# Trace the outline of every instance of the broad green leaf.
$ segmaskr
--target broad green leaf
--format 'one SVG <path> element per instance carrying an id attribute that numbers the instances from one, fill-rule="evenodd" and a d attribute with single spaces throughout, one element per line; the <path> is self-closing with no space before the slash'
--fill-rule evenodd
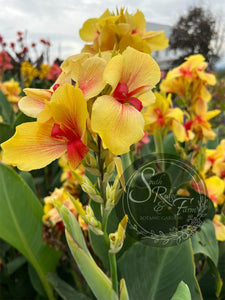
<path id="1" fill-rule="evenodd" d="M 187 285 L 182 281 L 181 281 L 178 286 L 175 293 L 171 299 L 172 300 L 191 300 L 191 296 L 190 291 Z"/>
<path id="2" fill-rule="evenodd" d="M 53 273 L 49 273 L 47 276 L 48 281 L 52 284 L 54 288 L 61 297 L 65 300 L 75 300 L 73 299 L 80 300 L 91 300 L 86 295 L 82 294 L 77 291 L 67 283 L 57 276 L 57 274 Z"/>
<path id="3" fill-rule="evenodd" d="M 28 272 L 31 283 L 34 289 L 38 294 L 43 296 L 44 298 L 45 294 L 45 291 L 41 282 L 35 270 L 30 263 L 29 265 L 28 263 Z"/>
<path id="4" fill-rule="evenodd" d="M 205 255 L 211 259 L 215 265 L 216 266 L 217 266 L 219 254 L 218 242 L 217 242 L 215 234 L 215 230 L 213 224 L 211 220 L 206 220 L 202 225 L 200 231 L 195 233 L 192 237 L 192 245 L 194 254 L 199 253 L 201 253 Z"/>
<path id="5" fill-rule="evenodd" d="M 164 153 L 169 154 L 178 155 L 178 154 L 174 146 L 175 145 L 175 141 L 173 132 L 169 132 L 163 139 L 163 145 Z"/>
<path id="6" fill-rule="evenodd" d="M 11 103 L 8 100 L 4 94 L 0 90 L 0 114 L 5 122 L 12 125 L 14 119 L 14 115 Z"/>
<path id="7" fill-rule="evenodd" d="M 74 258 L 81 272 L 89 286 L 92 290 L 98 300 L 119 300 L 115 292 L 112 287 L 112 284 L 110 280 L 97 265 L 93 259 L 93 258 L 89 256 L 71 236 L 66 230 L 66 236 L 69 247 Z"/>
<path id="8" fill-rule="evenodd" d="M 10 138 L 13 134 L 13 130 L 10 124 L 4 123 L 0 123 L 0 144 L 4 142 Z"/>
<path id="9" fill-rule="evenodd" d="M 27 261 L 24 256 L 21 255 L 17 257 L 12 260 L 9 261 L 6 266 L 7 267 L 7 271 L 8 275 L 11 275 L 12 274 L 24 264 L 27 262 Z"/>
<path id="10" fill-rule="evenodd" d="M 161 299 L 166 300 L 170 300 L 176 290 L 179 283 L 183 280 L 189 287 L 191 293 L 192 299 L 197 300 L 203 299 L 195 276 L 195 268 L 193 258 L 193 254 L 190 241 L 188 240 L 176 246 L 161 248 L 151 247 L 138 242 L 126 252 L 123 255 L 118 261 L 118 266 L 121 277 L 125 278 L 130 300 L 156 300 Z"/>
<path id="11" fill-rule="evenodd" d="M 31 122 L 35 121 L 35 118 L 30 117 L 26 115 L 21 112 L 19 112 L 16 117 L 15 121 L 14 122 L 14 127 L 15 127 L 23 123 L 27 122 Z"/>
<path id="12" fill-rule="evenodd" d="M 215 278 L 216 274 L 215 271 L 214 273 L 212 267 L 213 265 L 215 269 L 216 268 L 212 261 L 208 258 L 208 263 L 212 265 L 208 267 L 210 267 L 207 272 L 207 269 L 205 272 L 199 281 L 199 282 L 202 292 L 204 300 L 212 300 L 217 299 L 216 294 L 216 290 L 218 290 L 218 285 L 215 288 L 215 280 L 218 284 L 223 283 L 219 280 L 219 281 Z M 219 273 L 223 282 L 225 282 L 225 242 L 220 242 L 219 245 L 219 256 L 218 267 L 217 274 L 218 272 Z M 221 296 L 225 294 L 225 285 L 223 284 L 221 291 Z"/>
<path id="13" fill-rule="evenodd" d="M 61 255 L 60 253 L 55 251 L 45 244 L 42 238 L 42 218 L 43 212 L 42 207 L 38 199 L 24 181 L 19 177 L 15 171 L 0 163 L 0 238 L 1 238 L 19 250 L 27 259 L 32 265 L 36 271 L 49 298 L 54 300 L 53 296 L 52 289 L 45 277 L 47 273 L 55 270 L 58 260 Z"/>
<path id="14" fill-rule="evenodd" d="M 219 250 L 218 243 L 216 239 L 215 230 L 213 224 L 211 220 L 207 220 L 202 224 L 201 229 L 201 231 L 195 233 L 192 238 L 192 243 L 194 254 L 201 253 L 205 255 L 208 259 L 208 264 L 215 279 L 215 293 L 218 297 L 220 293 L 223 285 L 223 282 L 220 276 L 219 270 L 217 268 L 219 256 Z"/>

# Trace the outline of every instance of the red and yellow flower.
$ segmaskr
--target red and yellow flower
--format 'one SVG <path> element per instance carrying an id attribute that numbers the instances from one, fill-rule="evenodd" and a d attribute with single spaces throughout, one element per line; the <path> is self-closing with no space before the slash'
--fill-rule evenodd
<path id="1" fill-rule="evenodd" d="M 158 66 L 152 57 L 146 54 L 129 47 L 120 55 L 114 56 L 109 62 L 104 70 L 103 79 L 112 89 L 109 95 L 104 95 L 97 98 L 92 107 L 91 122 L 92 130 L 100 136 L 103 142 L 103 146 L 116 155 L 120 155 L 129 151 L 131 145 L 139 141 L 144 135 L 144 119 L 141 112 L 143 107 L 146 107 L 155 101 L 152 90 L 160 79 L 160 71 Z"/>
<path id="2" fill-rule="evenodd" d="M 15 135 L 9 140 L 2 144 L 3 152 L 3 159 L 5 163 L 16 166 L 22 170 L 29 170 L 42 168 L 61 156 L 66 152 L 67 152 L 69 162 L 72 168 L 76 168 L 83 158 L 88 152 L 89 150 L 86 145 L 86 124 L 88 116 L 87 105 L 86 101 L 80 89 L 68 84 L 66 84 L 56 89 L 57 90 L 51 95 L 51 100 L 47 102 L 44 108 L 39 114 L 36 122 L 23 123 L 17 127 Z"/>
<path id="3" fill-rule="evenodd" d="M 155 103 L 151 105 L 147 108 L 146 112 L 143 113 L 147 130 L 151 133 L 153 133 L 157 130 L 162 129 L 166 132 L 163 133 L 166 134 L 168 130 L 172 130 L 177 140 L 184 143 L 185 137 L 185 129 L 182 124 L 183 122 L 183 113 L 181 109 L 177 108 L 173 108 L 170 93 L 167 97 L 157 92 L 155 92 L 156 99 Z"/>
<path id="4" fill-rule="evenodd" d="M 184 63 L 170 71 L 168 73 L 166 77 L 162 82 L 160 86 L 161 91 L 165 92 L 172 93 L 179 95 L 184 102 L 188 105 L 192 104 L 199 98 L 207 102 L 211 100 L 211 95 L 207 89 L 207 85 L 215 85 L 216 79 L 214 75 L 209 73 L 205 71 L 208 65 L 205 61 L 205 58 L 200 54 L 195 54 L 197 55 L 192 55 L 186 58 Z"/>

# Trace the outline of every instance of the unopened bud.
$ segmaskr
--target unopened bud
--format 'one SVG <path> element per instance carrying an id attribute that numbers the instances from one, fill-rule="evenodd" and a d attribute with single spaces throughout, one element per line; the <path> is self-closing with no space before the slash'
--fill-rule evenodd
<path id="1" fill-rule="evenodd" d="M 119 252 L 123 245 L 123 244 L 125 237 L 125 232 L 128 220 L 128 216 L 126 214 L 120 223 L 119 222 L 118 230 L 114 233 L 109 234 L 110 244 L 110 248 L 109 252 L 111 253 L 115 253 Z"/>

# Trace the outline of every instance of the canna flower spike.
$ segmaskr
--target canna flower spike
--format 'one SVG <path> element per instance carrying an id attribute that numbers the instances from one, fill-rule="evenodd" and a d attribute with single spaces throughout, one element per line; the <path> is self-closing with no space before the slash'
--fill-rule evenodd
<path id="1" fill-rule="evenodd" d="M 27 171 L 44 167 L 67 152 L 69 164 L 72 168 L 76 168 L 82 160 L 89 150 L 85 145 L 86 131 L 86 123 L 88 116 L 86 101 L 80 89 L 74 87 L 70 85 L 66 84 L 57 89 L 53 94 L 50 101 L 46 103 L 45 107 L 40 113 L 36 122 L 24 123 L 17 127 L 15 135 L 10 139 L 1 145 L 3 150 L 3 159 L 5 163 L 18 167 L 19 169 Z"/>

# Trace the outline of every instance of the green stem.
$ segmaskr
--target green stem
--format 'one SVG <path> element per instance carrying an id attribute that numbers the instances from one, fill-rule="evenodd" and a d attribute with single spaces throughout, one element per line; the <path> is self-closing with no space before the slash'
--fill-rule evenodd
<path id="1" fill-rule="evenodd" d="M 104 237 L 105 243 L 108 249 L 110 249 L 110 240 L 108 235 L 107 228 L 108 217 L 110 213 L 110 211 L 105 210 L 106 200 L 106 185 L 103 181 L 104 177 L 104 161 L 101 157 L 101 150 L 102 150 L 100 137 L 98 135 L 98 160 L 99 168 L 101 175 L 99 179 L 100 190 L 105 203 L 102 204 L 103 213 L 102 218 L 102 229 L 104 233 Z M 115 253 L 108 253 L 109 259 L 110 269 L 110 273 L 112 282 L 112 286 L 118 296 L 118 287 L 117 266 L 116 257 Z"/>
<path id="2" fill-rule="evenodd" d="M 154 132 L 154 136 L 155 150 L 156 154 L 158 154 L 158 158 L 161 159 L 161 165 L 160 163 L 161 169 L 163 172 L 164 170 L 164 162 L 163 160 L 164 156 L 164 152 L 162 138 L 162 133 L 160 129 L 159 129 Z"/>
<path id="3" fill-rule="evenodd" d="M 118 296 L 118 282 L 117 269 L 116 254 L 114 253 L 109 253 L 110 270 L 111 277 L 112 281 L 112 286 Z"/>
<path id="4" fill-rule="evenodd" d="M 107 224 L 108 220 L 109 212 L 108 212 L 105 210 L 104 209 L 102 220 L 102 227 L 104 234 L 104 239 L 108 249 L 109 249 L 110 245 L 110 242 L 109 237 L 107 231 Z"/>

